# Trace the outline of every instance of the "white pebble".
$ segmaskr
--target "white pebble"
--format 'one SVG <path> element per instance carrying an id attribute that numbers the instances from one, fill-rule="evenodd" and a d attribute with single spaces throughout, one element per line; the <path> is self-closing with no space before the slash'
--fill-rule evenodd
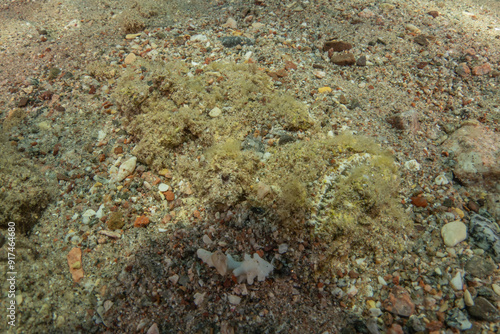
<path id="1" fill-rule="evenodd" d="M 221 108 L 215 107 L 209 112 L 209 116 L 213 118 L 219 117 L 222 113 L 222 110 L 220 109 Z"/>
<path id="2" fill-rule="evenodd" d="M 459 221 L 455 221 L 444 225 L 441 230 L 441 234 L 444 242 L 446 246 L 453 247 L 467 238 L 467 228 L 465 224 Z"/>
<path id="3" fill-rule="evenodd" d="M 386 286 L 387 284 L 387 283 L 384 279 L 383 277 L 379 276 L 378 275 L 378 279 L 377 277 L 379 284 Z"/>
<path id="4" fill-rule="evenodd" d="M 236 305 L 240 304 L 241 300 L 241 298 L 235 295 L 229 295 L 228 298 L 229 303 L 234 304 L 232 305 Z"/>
<path id="5" fill-rule="evenodd" d="M 168 185 L 164 183 L 160 183 L 158 187 L 158 190 L 161 192 L 165 192 L 169 190 L 169 185 Z"/>
<path id="6" fill-rule="evenodd" d="M 203 235 L 203 239 L 202 237 L 204 243 L 207 245 L 209 245 L 213 243 L 213 242 L 208 235 L 204 234 L 206 235 Z"/>
<path id="7" fill-rule="evenodd" d="M 456 273 L 455 277 L 452 278 L 450 282 L 451 287 L 455 290 L 459 291 L 463 289 L 463 286 L 462 275 L 460 271 Z"/>

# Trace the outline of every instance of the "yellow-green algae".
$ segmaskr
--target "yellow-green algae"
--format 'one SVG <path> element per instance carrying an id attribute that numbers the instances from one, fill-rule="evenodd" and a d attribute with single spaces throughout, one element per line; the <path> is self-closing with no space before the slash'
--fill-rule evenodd
<path id="1" fill-rule="evenodd" d="M 167 63 L 140 61 L 130 67 L 120 76 L 114 97 L 120 109 L 129 118 L 128 129 L 139 140 L 133 154 L 156 171 L 166 167 L 173 172 L 175 182 L 189 182 L 198 203 L 211 207 L 223 205 L 228 208 L 240 203 L 272 209 L 283 231 L 302 233 L 311 225 L 313 234 L 324 241 L 329 258 L 344 258 L 356 249 L 358 255 L 376 252 L 381 246 L 392 251 L 403 245 L 404 229 L 410 224 L 398 200 L 398 171 L 391 157 L 369 138 L 347 135 L 328 137 L 309 115 L 308 107 L 288 93 L 275 89 L 266 72 L 251 64 L 212 63 L 204 67 L 198 66 L 191 68 L 183 62 L 171 62 Z M 271 154 L 264 160 L 253 151 L 241 150 L 241 142 L 254 134 L 256 130 L 266 131 L 278 127 L 291 134 L 298 132 L 307 138 L 279 146 L 267 145 L 265 151 Z M 223 111 L 219 117 L 211 117 L 208 113 L 216 107 Z M 269 187 L 264 196 L 258 193 L 261 187 Z"/>

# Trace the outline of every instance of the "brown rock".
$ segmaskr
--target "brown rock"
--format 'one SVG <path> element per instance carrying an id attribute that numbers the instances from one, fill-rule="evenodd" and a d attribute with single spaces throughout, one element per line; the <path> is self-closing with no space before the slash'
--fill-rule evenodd
<path id="1" fill-rule="evenodd" d="M 25 107 L 28 103 L 29 102 L 28 98 L 24 97 L 20 99 L 18 103 L 18 107 Z"/>
<path id="2" fill-rule="evenodd" d="M 414 39 L 415 43 L 416 43 L 422 46 L 427 47 L 430 43 L 427 37 L 423 35 L 419 35 Z"/>
<path id="3" fill-rule="evenodd" d="M 390 334 L 402 334 L 404 333 L 402 328 L 401 325 L 395 323 L 388 329 L 387 333 Z"/>
<path id="4" fill-rule="evenodd" d="M 335 52 L 339 52 L 352 49 L 352 44 L 346 42 L 340 41 L 332 40 L 330 41 L 326 41 L 323 47 L 324 52 L 332 50 Z"/>
<path id="5" fill-rule="evenodd" d="M 400 316 L 407 317 L 411 316 L 415 311 L 415 306 L 410 297 L 409 293 L 403 288 L 399 286 L 395 286 L 392 290 L 387 299 L 383 303 L 384 307 L 387 311 Z"/>
<path id="6" fill-rule="evenodd" d="M 470 75 L 471 71 L 469 67 L 468 67 L 466 63 L 461 63 L 455 68 L 455 72 L 462 77 L 465 77 Z"/>
<path id="7" fill-rule="evenodd" d="M 429 15 L 433 17 L 434 18 L 438 17 L 440 14 L 438 11 L 429 11 L 428 14 Z"/>
<path id="8" fill-rule="evenodd" d="M 330 58 L 331 62 L 337 65 L 344 66 L 349 66 L 354 65 L 356 61 L 354 55 L 350 53 L 345 53 L 347 54 L 342 54 L 334 55 Z"/>
<path id="9" fill-rule="evenodd" d="M 141 217 L 137 217 L 134 223 L 134 227 L 146 227 L 150 222 L 149 218 L 148 218 L 145 216 L 139 216 Z"/>
<path id="10" fill-rule="evenodd" d="M 82 267 L 82 252 L 80 248 L 74 248 L 68 253 L 67 258 L 68 264 L 70 272 L 72 275 L 73 280 L 77 283 L 84 277 L 84 273 Z"/>
<path id="11" fill-rule="evenodd" d="M 414 196 L 413 198 L 412 196 L 410 200 L 413 205 L 417 207 L 421 207 L 425 208 L 428 204 L 427 200 L 423 197 L 418 196 Z"/>
<path id="12" fill-rule="evenodd" d="M 490 64 L 489 63 L 485 63 L 485 64 L 473 67 L 472 70 L 472 74 L 476 76 L 480 76 L 485 75 L 491 72 L 492 69 Z"/>
<path id="13" fill-rule="evenodd" d="M 165 192 L 165 196 L 168 202 L 169 201 L 173 201 L 175 198 L 175 194 L 170 190 L 169 190 Z"/>

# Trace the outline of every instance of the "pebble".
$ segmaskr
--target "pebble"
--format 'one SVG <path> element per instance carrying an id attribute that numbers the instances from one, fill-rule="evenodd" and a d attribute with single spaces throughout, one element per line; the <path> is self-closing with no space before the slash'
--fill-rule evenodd
<path id="1" fill-rule="evenodd" d="M 137 217 L 134 223 L 134 227 L 146 227 L 150 222 L 149 218 L 145 216 L 141 216 Z"/>
<path id="2" fill-rule="evenodd" d="M 158 187 L 158 190 L 161 192 L 165 192 L 169 190 L 169 185 L 168 185 L 164 183 L 160 183 Z"/>
<path id="3" fill-rule="evenodd" d="M 82 250 L 79 248 L 72 248 L 70 252 L 67 255 L 67 260 L 69 268 L 69 270 L 72 276 L 74 282 L 79 283 L 79 282 L 84 276 L 84 272 L 82 268 Z"/>
<path id="4" fill-rule="evenodd" d="M 474 302 L 470 293 L 469 290 L 465 290 L 464 295 L 464 301 L 466 306 L 473 306 L 474 304 Z"/>
<path id="5" fill-rule="evenodd" d="M 356 62 L 354 55 L 350 53 L 345 54 L 333 55 L 330 59 L 330 61 L 334 64 L 341 66 L 350 66 L 355 64 Z"/>
<path id="6" fill-rule="evenodd" d="M 326 41 L 323 47 L 323 51 L 329 51 L 331 50 L 335 52 L 339 52 L 352 49 L 352 44 L 346 42 L 333 40 L 334 41 Z"/>
<path id="7" fill-rule="evenodd" d="M 278 246 L 278 250 L 279 254 L 283 254 L 287 252 L 288 250 L 288 245 L 283 243 Z"/>
<path id="8" fill-rule="evenodd" d="M 123 63 L 128 65 L 134 63 L 137 57 L 134 53 L 130 53 L 125 57 L 124 61 L 125 62 Z"/>
<path id="9" fill-rule="evenodd" d="M 228 298 L 229 303 L 235 305 L 239 305 L 241 301 L 241 297 L 234 295 L 229 295 Z"/>
<path id="10" fill-rule="evenodd" d="M 422 33 L 421 32 L 421 30 L 419 28 L 412 24 L 408 24 L 404 27 L 411 32 L 418 34 Z"/>
<path id="11" fill-rule="evenodd" d="M 221 108 L 215 107 L 209 112 L 209 116 L 213 118 L 219 117 L 222 113 L 222 110 L 220 109 Z"/>
<path id="12" fill-rule="evenodd" d="M 444 225 L 441 230 L 441 235 L 446 246 L 453 247 L 467 238 L 467 228 L 465 224 L 460 221 L 455 221 Z"/>
<path id="13" fill-rule="evenodd" d="M 204 42 L 208 41 L 208 37 L 206 35 L 200 34 L 195 35 L 191 36 L 190 41 L 193 42 Z"/>
<path id="14" fill-rule="evenodd" d="M 465 271 L 469 274 L 475 277 L 480 278 L 484 278 L 492 274 L 496 268 L 495 264 L 490 258 L 486 258 L 481 256 L 473 256 L 465 265 Z"/>
<path id="15" fill-rule="evenodd" d="M 469 306 L 467 309 L 470 315 L 480 320 L 484 320 L 493 322 L 500 321 L 500 312 L 486 299 L 482 297 L 477 297 L 474 302 L 474 306 Z"/>
<path id="16" fill-rule="evenodd" d="M 411 299 L 410 295 L 405 289 L 400 286 L 395 286 L 387 298 L 383 303 L 384 307 L 387 311 L 400 316 L 408 317 L 412 315 L 415 311 L 415 305 Z"/>
<path id="17" fill-rule="evenodd" d="M 454 277 L 450 280 L 450 285 L 453 289 L 457 291 L 461 291 L 463 288 L 462 274 L 459 270 Z"/>
<path id="18" fill-rule="evenodd" d="M 446 320 L 447 325 L 451 327 L 456 328 L 460 330 L 467 330 L 471 328 L 472 324 L 464 313 L 460 309 L 456 308 L 455 308 L 448 312 L 448 316 Z"/>
<path id="19" fill-rule="evenodd" d="M 472 70 L 472 74 L 476 76 L 482 76 L 487 74 L 491 72 L 492 69 L 490 64 L 486 63 L 485 64 L 473 67 Z"/>

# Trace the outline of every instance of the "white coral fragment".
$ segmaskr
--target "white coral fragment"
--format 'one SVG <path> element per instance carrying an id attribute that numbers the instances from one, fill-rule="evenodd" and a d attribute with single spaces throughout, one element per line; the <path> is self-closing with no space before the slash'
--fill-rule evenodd
<path id="1" fill-rule="evenodd" d="M 228 271 L 232 271 L 233 275 L 237 277 L 239 282 L 246 280 L 248 284 L 252 285 L 256 277 L 260 281 L 264 281 L 267 276 L 272 272 L 273 268 L 272 264 L 264 260 L 256 253 L 252 257 L 246 253 L 244 256 L 244 262 L 237 262 L 230 254 L 225 255 L 219 250 L 213 253 L 203 249 L 198 249 L 197 254 L 200 259 L 210 267 L 215 267 L 221 275 L 225 275 Z"/>

